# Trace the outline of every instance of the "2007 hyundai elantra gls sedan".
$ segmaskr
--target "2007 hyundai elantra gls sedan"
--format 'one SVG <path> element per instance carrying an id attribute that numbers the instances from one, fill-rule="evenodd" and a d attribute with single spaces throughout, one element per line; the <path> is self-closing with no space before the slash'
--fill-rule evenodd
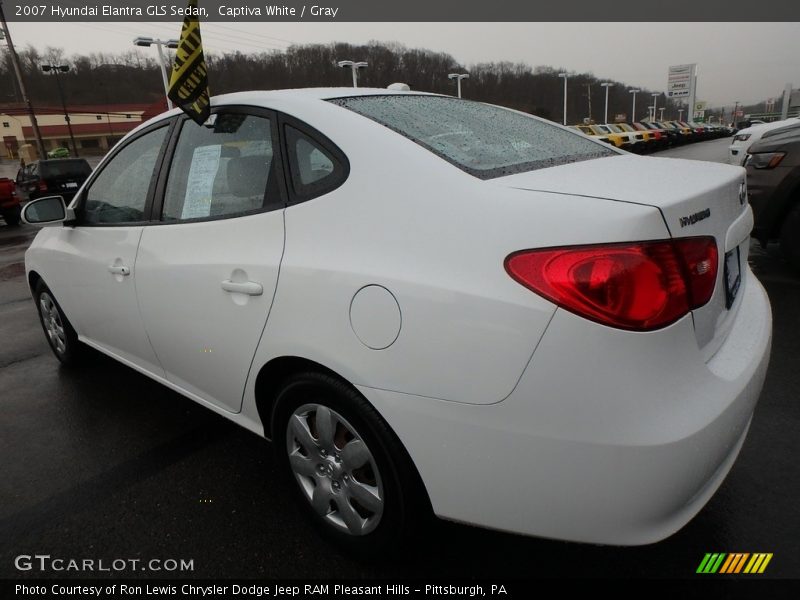
<path id="1" fill-rule="evenodd" d="M 743 169 L 724 164 L 633 156 L 545 120 L 496 106 L 438 95 L 351 88 L 235 93 L 214 98 L 211 118 L 201 126 L 174 110 L 145 123 L 120 142 L 100 164 L 67 208 L 58 197 L 32 201 L 23 212 L 27 222 L 45 225 L 26 254 L 27 275 L 48 341 L 60 362 L 74 365 L 88 345 L 272 441 L 279 459 L 319 529 L 357 551 L 384 549 L 418 528 L 428 514 L 494 529 L 585 542 L 632 545 L 657 541 L 680 529 L 702 508 L 727 475 L 743 445 L 768 366 L 772 316 L 765 292 L 747 265 L 751 218 Z"/>

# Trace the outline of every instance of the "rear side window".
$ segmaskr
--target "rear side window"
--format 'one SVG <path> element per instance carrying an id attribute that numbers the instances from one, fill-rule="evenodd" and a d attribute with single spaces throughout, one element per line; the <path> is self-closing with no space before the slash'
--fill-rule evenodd
<path id="1" fill-rule="evenodd" d="M 332 149 L 328 149 L 316 140 L 287 123 L 284 127 L 287 149 L 291 183 L 294 194 L 301 199 L 309 199 L 331 191 L 340 185 L 346 177 L 346 170 L 344 161 L 337 157 Z"/>
<path id="2" fill-rule="evenodd" d="M 199 125 L 189 120 L 184 121 L 169 173 L 162 214 L 162 220 L 171 221 L 221 217 L 250 213 L 264 208 L 266 202 L 281 203 L 273 162 L 272 126 L 269 118 L 238 113 L 217 113 L 210 124 Z"/>
<path id="3" fill-rule="evenodd" d="M 80 177 L 87 178 L 91 173 L 91 168 L 86 160 L 81 159 L 79 160 L 67 160 L 41 163 L 41 172 L 43 178 Z"/>
<path id="4" fill-rule="evenodd" d="M 485 179 L 595 158 L 615 155 L 614 151 L 574 133 L 533 117 L 492 105 L 449 97 L 414 95 L 388 95 L 339 98 L 330 101 L 380 123 L 410 139 L 470 174 Z"/>

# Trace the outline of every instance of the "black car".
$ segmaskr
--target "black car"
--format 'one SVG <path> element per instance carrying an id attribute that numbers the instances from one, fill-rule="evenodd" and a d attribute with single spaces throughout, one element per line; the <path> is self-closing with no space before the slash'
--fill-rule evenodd
<path id="1" fill-rule="evenodd" d="M 67 203 L 71 200 L 92 171 L 91 165 L 84 159 L 72 158 L 66 159 L 53 159 L 33 161 L 18 171 L 16 182 L 18 192 L 25 198 L 29 200 L 44 196 L 61 195 Z"/>
<path id="2" fill-rule="evenodd" d="M 763 244 L 773 240 L 779 240 L 782 252 L 796 268 L 800 270 L 800 126 L 794 125 L 769 132 L 749 148 L 745 166 L 747 170 L 748 194 L 755 218 L 753 236 Z"/>

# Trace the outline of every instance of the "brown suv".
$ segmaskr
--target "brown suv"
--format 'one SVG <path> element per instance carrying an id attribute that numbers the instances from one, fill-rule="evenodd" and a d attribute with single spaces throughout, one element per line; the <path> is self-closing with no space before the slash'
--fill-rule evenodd
<path id="1" fill-rule="evenodd" d="M 778 240 L 782 251 L 794 266 L 800 271 L 800 125 L 793 125 L 768 132 L 764 137 L 749 148 L 745 166 L 747 170 L 749 199 L 755 215 L 754 237 L 764 245 L 770 240 Z"/>

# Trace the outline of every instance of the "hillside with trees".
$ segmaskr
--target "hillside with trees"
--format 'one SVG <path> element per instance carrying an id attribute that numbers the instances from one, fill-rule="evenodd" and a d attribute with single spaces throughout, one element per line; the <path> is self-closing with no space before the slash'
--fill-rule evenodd
<path id="1" fill-rule="evenodd" d="M 252 89 L 273 89 L 316 86 L 351 86 L 350 72 L 337 67 L 335 61 L 343 59 L 367 60 L 370 67 L 360 73 L 360 86 L 383 87 L 394 82 L 405 82 L 414 90 L 454 94 L 454 83 L 447 79 L 447 74 L 456 71 L 470 73 L 470 78 L 462 84 L 464 97 L 503 105 L 557 121 L 561 121 L 563 102 L 563 80 L 558 77 L 559 69 L 545 66 L 533 67 L 523 63 L 495 62 L 462 66 L 449 54 L 390 43 L 371 42 L 365 45 L 335 44 L 294 45 L 283 51 L 253 54 L 240 52 L 207 55 L 211 93 L 215 94 Z M 43 64 L 68 64 L 71 70 L 62 76 L 68 104 L 149 103 L 164 96 L 156 59 L 133 50 L 118 54 L 102 53 L 68 56 L 60 48 L 47 48 L 43 52 L 29 46 L 19 52 L 33 104 L 57 105 L 58 101 L 54 81 L 39 68 Z M 568 119 L 571 124 L 587 117 L 602 121 L 605 102 L 604 90 L 599 85 L 601 79 L 590 73 L 569 73 Z M 609 120 L 617 113 L 630 113 L 631 97 L 627 90 L 637 82 L 617 82 L 609 91 Z M 8 84 L 2 87 L 0 104 L 20 100 L 7 52 L 0 64 L 0 78 Z M 651 99 L 649 90 L 642 88 L 638 106 L 639 117 L 646 113 L 646 105 Z M 658 99 L 658 107 L 667 106 L 667 116 L 671 116 L 671 105 L 662 94 Z"/>

